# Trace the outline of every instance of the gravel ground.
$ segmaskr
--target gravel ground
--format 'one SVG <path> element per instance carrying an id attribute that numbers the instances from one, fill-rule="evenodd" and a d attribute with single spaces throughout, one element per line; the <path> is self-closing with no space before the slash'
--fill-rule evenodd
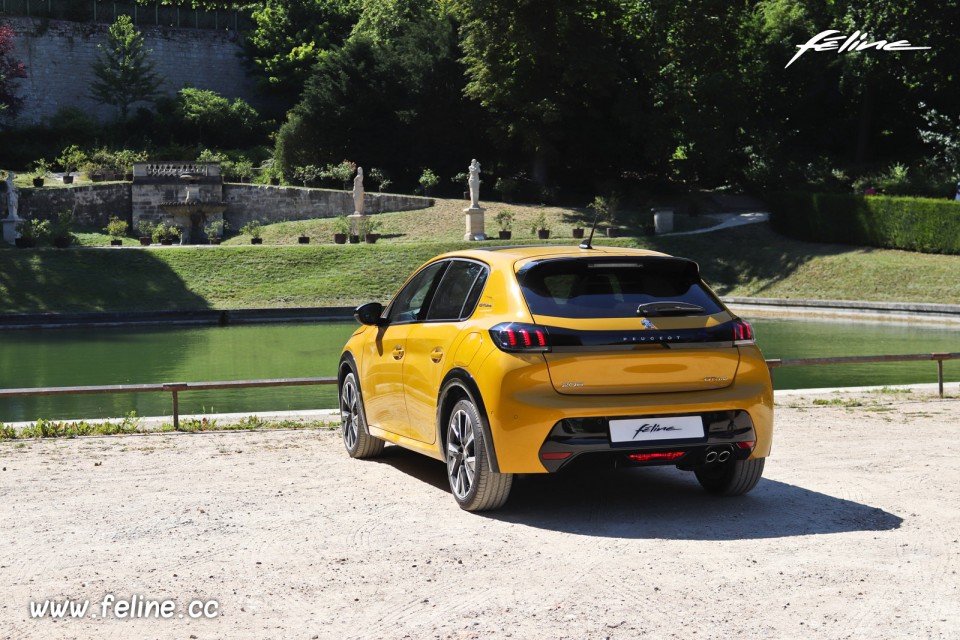
<path id="1" fill-rule="evenodd" d="M 959 638 L 960 472 L 960 399 L 865 393 L 785 398 L 778 407 L 774 449 L 759 487 L 743 499 L 716 499 L 703 494 L 692 475 L 667 468 L 602 471 L 520 479 L 505 510 L 486 515 L 462 513 L 448 493 L 442 464 L 390 446 L 379 461 L 348 460 L 335 430 L 150 435 L 0 443 L 0 638 L 722 638 L 733 637 L 873 638 Z M 172 599 L 178 612 L 170 619 L 103 619 L 99 605 L 108 592 L 118 598 Z M 30 619 L 29 602 L 68 598 L 92 602 L 84 619 Z M 193 599 L 219 603 L 213 619 L 179 617 Z"/>

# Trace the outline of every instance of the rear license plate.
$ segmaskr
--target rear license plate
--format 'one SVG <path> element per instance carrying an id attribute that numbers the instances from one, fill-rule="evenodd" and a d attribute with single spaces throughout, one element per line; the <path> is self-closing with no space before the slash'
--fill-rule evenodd
<path id="1" fill-rule="evenodd" d="M 611 441 L 615 443 L 687 439 L 702 439 L 704 435 L 703 422 L 701 416 L 688 416 L 684 417 L 655 417 L 634 419 L 614 420 L 609 421 Z"/>

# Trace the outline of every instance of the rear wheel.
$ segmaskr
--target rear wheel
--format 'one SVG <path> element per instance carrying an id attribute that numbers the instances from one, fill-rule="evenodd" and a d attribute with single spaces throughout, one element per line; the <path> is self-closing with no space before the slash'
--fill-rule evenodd
<path id="1" fill-rule="evenodd" d="M 717 495 L 736 496 L 746 494 L 756 486 L 762 475 L 765 458 L 744 460 L 731 460 L 721 463 L 715 463 L 702 466 L 695 470 L 696 477 L 704 489 L 709 493 Z"/>
<path id="2" fill-rule="evenodd" d="M 385 442 L 370 435 L 367 430 L 362 401 L 355 374 L 351 370 L 344 378 L 340 387 L 341 430 L 345 447 L 349 455 L 354 458 L 368 458 L 378 456 L 383 450 Z"/>
<path id="3" fill-rule="evenodd" d="M 453 408 L 448 422 L 446 444 L 446 457 L 448 480 L 454 497 L 460 506 L 467 511 L 480 511 L 496 509 L 502 506 L 506 501 L 512 486 L 513 475 L 498 473 L 491 471 L 488 464 L 481 425 L 481 417 L 475 405 L 470 400 L 459 400 Z"/>

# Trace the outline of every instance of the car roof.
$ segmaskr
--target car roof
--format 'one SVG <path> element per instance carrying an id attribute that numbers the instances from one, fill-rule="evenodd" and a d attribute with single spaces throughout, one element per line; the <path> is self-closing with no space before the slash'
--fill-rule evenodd
<path id="1" fill-rule="evenodd" d="M 525 245 L 523 246 L 496 246 L 483 248 L 460 250 L 445 254 L 437 258 L 461 257 L 470 258 L 488 263 L 492 266 L 505 266 L 533 259 L 610 257 L 618 256 L 629 257 L 660 256 L 667 256 L 667 254 L 649 250 L 620 247 L 611 247 L 595 246 L 589 249 L 582 249 L 576 245 Z"/>

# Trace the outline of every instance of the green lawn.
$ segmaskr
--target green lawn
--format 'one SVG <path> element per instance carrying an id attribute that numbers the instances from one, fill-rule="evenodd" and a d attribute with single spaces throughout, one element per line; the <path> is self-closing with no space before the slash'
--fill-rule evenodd
<path id="1" fill-rule="evenodd" d="M 331 220 L 306 222 L 312 245 L 280 244 L 296 242 L 300 223 L 279 223 L 265 227 L 263 246 L 250 246 L 242 235 L 219 247 L 165 247 L 109 249 L 0 249 L 0 310 L 6 313 L 111 310 L 204 309 L 352 305 L 371 300 L 385 301 L 415 267 L 440 252 L 483 244 L 462 242 L 464 202 L 452 200 L 423 211 L 382 214 L 384 239 L 374 245 L 333 245 Z M 672 237 L 597 238 L 595 243 L 650 248 L 698 260 L 705 279 L 722 295 L 795 298 L 881 300 L 886 301 L 960 303 L 960 256 L 927 255 L 896 251 L 810 243 L 785 239 L 762 224 L 699 235 Z M 500 208 L 510 208 L 517 216 L 513 241 L 495 244 L 536 243 L 528 224 L 541 208 L 515 205 L 489 207 L 487 233 L 496 231 L 491 219 Z M 546 207 L 555 242 L 574 243 L 569 233 L 575 221 L 586 216 L 585 211 Z M 107 236 L 84 234 L 84 244 L 108 244 Z"/>

